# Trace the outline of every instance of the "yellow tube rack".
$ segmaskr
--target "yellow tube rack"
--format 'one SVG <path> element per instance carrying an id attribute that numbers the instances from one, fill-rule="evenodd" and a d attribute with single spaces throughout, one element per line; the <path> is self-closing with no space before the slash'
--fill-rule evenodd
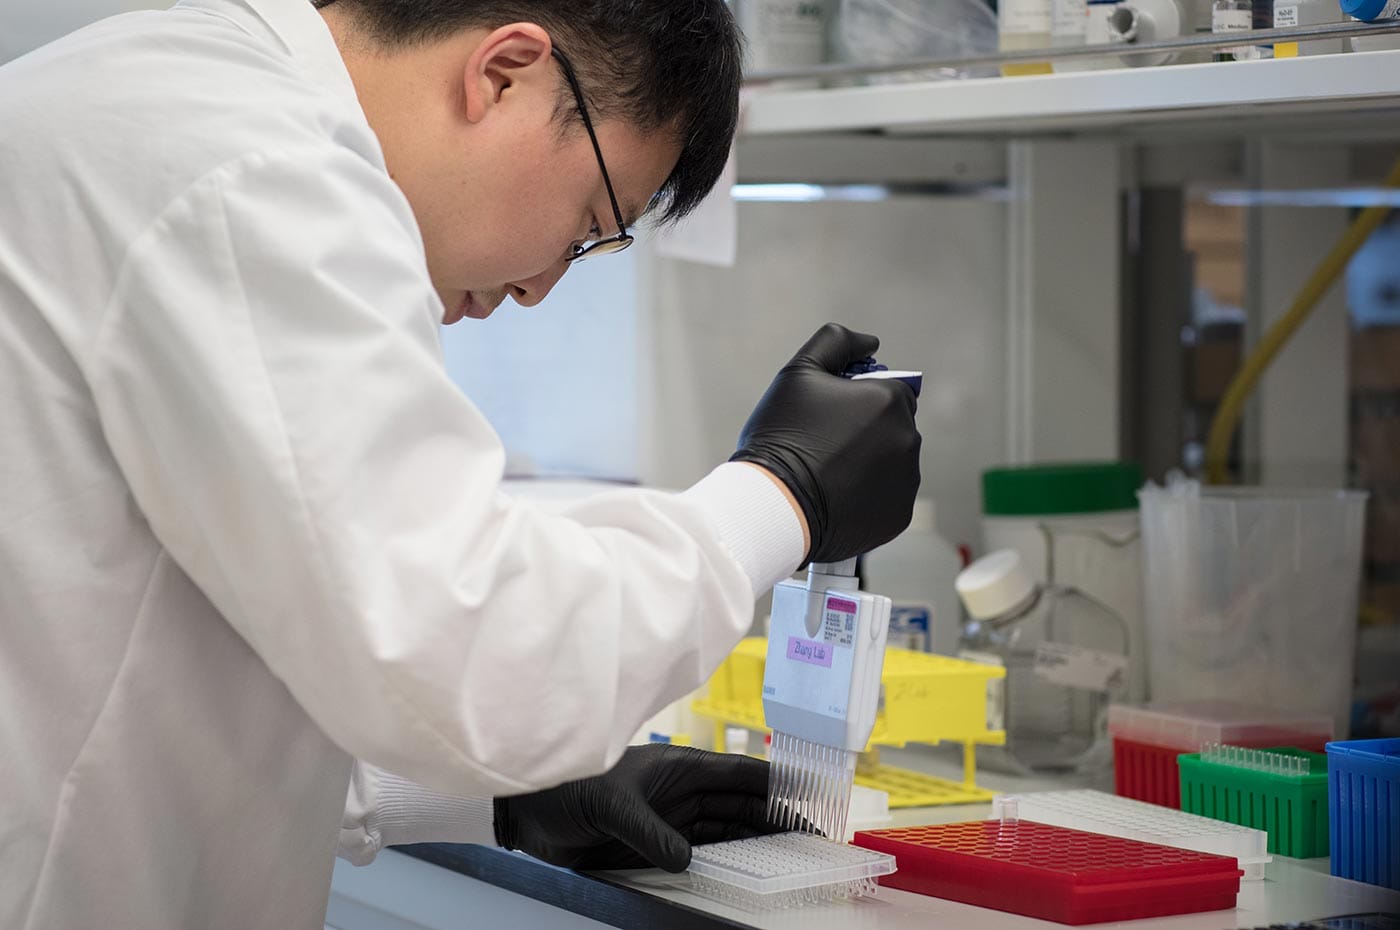
<path id="1" fill-rule="evenodd" d="M 1005 677 L 1004 668 L 892 647 L 886 651 L 883 673 L 881 702 L 867 750 L 856 772 L 855 783 L 889 792 L 891 808 L 988 802 L 994 794 L 975 784 L 975 745 L 1005 745 L 1005 731 L 988 728 L 988 685 Z M 767 646 L 765 638 L 754 637 L 743 640 L 710 679 L 706 696 L 692 702 L 692 711 L 715 722 L 715 746 L 723 747 L 726 725 L 767 732 L 762 705 L 762 686 Z M 963 744 L 963 779 L 961 783 L 880 764 L 876 747 L 951 741 Z"/>

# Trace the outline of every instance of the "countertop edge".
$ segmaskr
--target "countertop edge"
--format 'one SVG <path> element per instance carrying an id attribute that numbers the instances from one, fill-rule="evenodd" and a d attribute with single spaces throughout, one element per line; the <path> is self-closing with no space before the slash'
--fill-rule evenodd
<path id="1" fill-rule="evenodd" d="M 433 843 L 390 847 L 396 851 L 437 866 L 623 930 L 650 930 L 660 925 L 672 930 L 750 930 L 747 925 L 633 888 L 611 882 L 607 877 L 558 868 L 528 857 L 498 848 L 474 845 Z"/>

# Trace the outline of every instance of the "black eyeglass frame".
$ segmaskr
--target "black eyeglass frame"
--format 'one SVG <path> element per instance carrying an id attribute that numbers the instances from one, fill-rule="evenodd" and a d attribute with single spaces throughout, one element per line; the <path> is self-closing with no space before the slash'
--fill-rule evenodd
<path id="1" fill-rule="evenodd" d="M 618 234 L 589 242 L 573 244 L 572 253 L 564 259 L 569 263 L 579 261 L 589 254 L 609 254 L 621 251 L 631 246 L 634 240 L 626 231 L 626 226 L 607 170 L 596 134 L 586 106 L 581 88 L 571 63 L 557 48 L 552 48 L 551 53 L 559 63 L 575 97 L 580 116 L 590 139 L 605 185 L 618 228 Z"/>

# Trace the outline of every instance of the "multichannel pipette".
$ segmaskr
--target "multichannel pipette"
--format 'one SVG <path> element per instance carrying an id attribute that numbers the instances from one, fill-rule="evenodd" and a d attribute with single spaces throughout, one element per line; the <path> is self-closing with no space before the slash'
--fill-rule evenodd
<path id="1" fill-rule="evenodd" d="M 811 564 L 806 581 L 790 580 L 775 586 L 763 689 L 765 719 L 772 732 L 768 801 L 770 818 L 787 828 L 818 832 L 838 842 L 843 839 L 857 757 L 865 748 L 875 721 L 891 603 L 888 597 L 858 591 L 854 558 L 841 564 Z"/>
<path id="2" fill-rule="evenodd" d="M 859 590 L 853 558 L 837 564 L 812 563 L 805 581 L 786 580 L 775 587 L 763 685 L 764 717 L 772 732 L 767 818 L 795 832 L 694 848 L 690 870 L 697 892 L 752 908 L 779 907 L 872 894 L 876 879 L 895 870 L 892 856 L 843 845 L 857 758 L 870 739 L 878 709 L 891 599 Z M 899 379 L 918 394 L 922 383 L 920 372 L 891 372 L 867 357 L 842 374 L 852 379 Z"/>
<path id="3" fill-rule="evenodd" d="M 784 581 L 774 588 L 763 691 L 764 719 L 772 731 L 768 816 L 788 828 L 820 833 L 839 843 L 844 837 L 857 758 L 867 745 L 877 713 L 891 603 L 890 598 L 858 590 L 854 558 L 838 564 L 813 563 L 805 580 Z M 899 379 L 919 393 L 921 372 L 890 372 L 871 358 L 863 360 L 844 373 L 846 377 Z"/>

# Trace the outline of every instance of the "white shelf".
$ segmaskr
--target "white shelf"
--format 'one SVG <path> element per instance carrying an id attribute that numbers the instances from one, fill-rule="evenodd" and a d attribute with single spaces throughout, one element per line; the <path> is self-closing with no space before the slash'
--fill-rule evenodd
<path id="1" fill-rule="evenodd" d="M 759 89 L 750 102 L 741 131 L 750 138 L 788 134 L 874 131 L 929 136 L 1024 136 L 1067 133 L 1150 136 L 1178 135 L 1184 131 L 1218 135 L 1311 133 L 1382 139 L 1400 136 L 1400 50 L 1285 59 L 1120 69 L 1022 77 L 801 90 Z"/>

